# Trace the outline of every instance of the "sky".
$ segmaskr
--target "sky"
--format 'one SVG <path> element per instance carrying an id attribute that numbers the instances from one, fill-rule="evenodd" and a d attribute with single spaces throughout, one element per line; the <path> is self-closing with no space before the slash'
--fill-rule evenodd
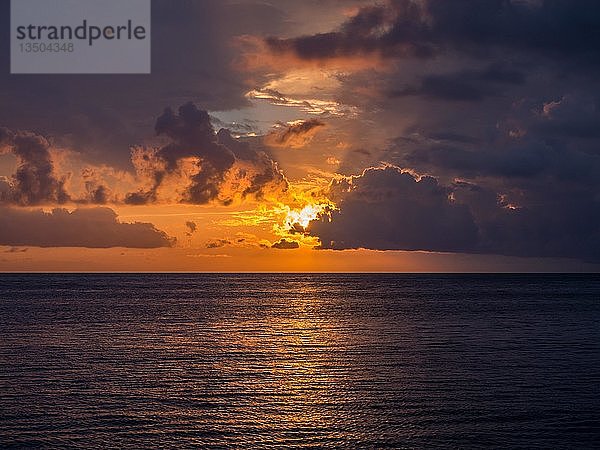
<path id="1" fill-rule="evenodd" d="M 9 0 L 0 0 L 0 271 L 221 271 L 596 272 L 600 267 L 600 2 L 589 0 L 391 0 L 387 1 L 319 0 L 209 0 L 152 0 L 152 74 L 126 75 L 10 75 Z"/>

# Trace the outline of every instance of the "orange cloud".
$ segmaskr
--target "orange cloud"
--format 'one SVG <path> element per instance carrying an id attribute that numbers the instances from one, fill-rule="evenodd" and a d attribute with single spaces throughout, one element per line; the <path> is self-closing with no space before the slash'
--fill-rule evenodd
<path id="1" fill-rule="evenodd" d="M 186 103 L 175 112 L 169 108 L 157 119 L 155 128 L 158 134 L 167 136 L 171 142 L 158 149 L 135 149 L 133 155 L 133 161 L 138 177 L 145 185 L 136 192 L 129 193 L 125 198 L 125 202 L 131 204 L 144 204 L 164 201 L 197 204 L 219 203 L 225 205 L 230 205 L 249 197 L 262 199 L 283 194 L 287 189 L 287 181 L 275 162 L 264 152 L 253 149 L 246 143 L 235 140 L 225 128 L 215 133 L 207 112 L 199 109 L 192 103 Z"/>

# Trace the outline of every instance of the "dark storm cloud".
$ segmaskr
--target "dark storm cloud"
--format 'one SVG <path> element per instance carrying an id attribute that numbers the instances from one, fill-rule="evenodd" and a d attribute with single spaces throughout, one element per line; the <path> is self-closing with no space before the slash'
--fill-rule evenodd
<path id="1" fill-rule="evenodd" d="M 291 53 L 303 60 L 322 60 L 373 54 L 384 58 L 410 56 L 431 57 L 449 49 L 462 51 L 482 57 L 495 48 L 501 48 L 583 60 L 594 65 L 600 60 L 598 26 L 600 22 L 600 5 L 595 1 L 548 0 L 540 2 L 526 2 L 503 0 L 482 0 L 474 2 L 469 0 L 391 0 L 382 5 L 365 7 L 341 26 L 339 30 L 331 32 L 285 39 L 269 38 L 265 42 L 273 53 Z"/>
<path id="2" fill-rule="evenodd" d="M 331 183 L 331 193 L 340 209 L 310 224 L 309 233 L 320 238 L 323 248 L 343 249 L 354 248 L 443 251 L 498 254 L 518 256 L 569 257 L 598 262 L 600 258 L 600 196 L 585 190 L 576 195 L 552 191 L 553 201 L 535 202 L 513 206 L 506 197 L 499 196 L 495 190 L 472 183 L 460 182 L 444 187 L 431 177 L 417 178 L 393 166 L 380 169 L 368 169 L 360 176 Z"/>
<path id="3" fill-rule="evenodd" d="M 118 221 L 116 213 L 108 208 L 77 209 L 71 212 L 65 209 L 55 209 L 48 213 L 41 210 L 32 210 L 20 208 L 0 207 L 0 245 L 17 246 L 62 247 L 81 247 L 98 248 L 121 247 L 144 248 L 170 247 L 175 244 L 175 240 L 149 223 L 122 223 Z"/>
<path id="4" fill-rule="evenodd" d="M 8 191 L 3 196 L 6 201 L 22 205 L 36 205 L 46 203 L 64 203 L 70 199 L 64 188 L 65 180 L 57 178 L 49 149 L 50 145 L 46 139 L 32 133 L 18 131 L 14 132 L 5 128 L 0 128 L 0 154 L 7 151 L 12 152 L 18 160 L 17 169 L 9 186 L 6 180 L 3 191 Z"/>
<path id="5" fill-rule="evenodd" d="M 379 169 L 366 169 L 361 176 L 349 180 L 333 181 L 331 188 L 331 195 L 338 205 L 340 210 L 331 212 L 331 222 L 327 216 L 320 221 L 312 223 L 310 227 L 311 234 L 319 237 L 324 248 L 344 249 L 355 248 L 446 251 L 472 251 L 476 249 L 477 241 L 477 228 L 470 212 L 466 206 L 453 203 L 449 199 L 450 191 L 437 183 L 433 177 L 423 177 L 419 181 L 410 174 L 393 167 L 386 167 Z"/>
<path id="6" fill-rule="evenodd" d="M 284 238 L 282 238 L 282 239 L 272 244 L 271 248 L 278 249 L 282 250 L 295 249 L 299 248 L 299 243 L 295 241 L 288 240 Z"/>
<path id="7" fill-rule="evenodd" d="M 125 201 L 130 204 L 143 204 L 158 201 L 158 190 L 168 182 L 166 177 L 182 172 L 181 163 L 189 158 L 194 158 L 194 171 L 186 176 L 187 186 L 180 201 L 185 203 L 204 204 L 214 201 L 227 205 L 233 202 L 236 197 L 244 198 L 251 195 L 261 199 L 267 191 L 282 192 L 287 189 L 287 182 L 275 163 L 263 152 L 253 150 L 246 144 L 235 141 L 226 129 L 215 134 L 207 112 L 198 108 L 191 102 L 180 107 L 177 113 L 168 107 L 157 120 L 155 128 L 157 135 L 166 135 L 172 141 L 155 152 L 140 153 L 141 164 L 151 167 L 144 173 L 151 180 L 151 187 L 147 190 L 131 193 L 126 196 Z M 227 183 L 232 177 L 234 182 Z M 176 186 L 180 191 L 182 186 Z"/>

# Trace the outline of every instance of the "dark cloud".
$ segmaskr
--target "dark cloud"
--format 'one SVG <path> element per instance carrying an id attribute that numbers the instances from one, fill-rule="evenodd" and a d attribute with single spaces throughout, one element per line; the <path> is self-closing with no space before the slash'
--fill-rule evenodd
<path id="1" fill-rule="evenodd" d="M 289 249 L 295 249 L 299 248 L 299 243 L 295 241 L 289 240 L 283 238 L 278 241 L 272 244 L 271 248 L 278 249 L 286 250 Z"/>
<path id="2" fill-rule="evenodd" d="M 369 6 L 362 8 L 360 12 L 344 23 L 338 31 L 285 39 L 271 37 L 266 39 L 266 43 L 269 49 L 276 54 L 287 53 L 292 53 L 301 59 L 312 60 L 352 57 L 374 53 L 385 56 L 390 55 L 431 56 L 432 49 L 429 43 L 421 43 L 416 38 L 426 31 L 423 22 L 423 12 L 421 6 L 415 2 L 400 2 L 383 6 Z"/>
<path id="3" fill-rule="evenodd" d="M 533 3 L 504 0 L 483 0 L 475 2 L 468 0 L 458 0 L 450 2 L 446 0 L 391 0 L 381 5 L 365 7 L 347 21 L 336 31 L 292 38 L 270 38 L 266 40 L 267 47 L 276 54 L 290 53 L 303 60 L 323 60 L 347 57 L 359 57 L 370 54 L 385 58 L 410 56 L 424 58 L 431 57 L 449 50 L 459 51 L 484 57 L 497 48 L 518 52 L 533 52 L 597 64 L 600 54 L 598 27 L 600 23 L 600 6 L 593 0 L 572 1 L 568 0 L 549 0 Z"/>
<path id="4" fill-rule="evenodd" d="M 459 182 L 444 187 L 431 177 L 417 178 L 393 166 L 380 169 L 367 169 L 362 175 L 331 183 L 331 194 L 340 208 L 310 224 L 309 232 L 321 240 L 323 248 L 343 249 L 357 248 L 442 251 L 547 257 L 569 257 L 598 262 L 600 258 L 600 195 L 592 190 L 561 192 L 550 188 L 548 195 L 535 198 L 531 192 L 528 197 L 500 195 L 493 189 L 466 182 Z M 511 197 L 521 200 L 523 204 L 511 204 Z"/>
<path id="5" fill-rule="evenodd" d="M 4 180 L 2 189 L 3 197 L 6 201 L 22 205 L 35 205 L 49 203 L 64 203 L 70 199 L 64 187 L 65 181 L 64 177 L 59 179 L 55 173 L 51 155 L 49 150 L 50 146 L 46 139 L 32 133 L 18 131 L 14 132 L 5 128 L 0 128 L 0 153 L 8 151 L 13 153 L 19 162 L 11 184 Z"/>
<path id="6" fill-rule="evenodd" d="M 331 217 L 325 216 L 319 221 L 312 223 L 309 229 L 312 234 L 320 238 L 323 248 L 332 248 L 336 249 L 359 248 L 447 251 L 473 251 L 477 244 L 477 229 L 468 207 L 450 202 L 448 189 L 438 184 L 434 178 L 426 177 L 417 180 L 410 174 L 393 167 L 386 167 L 379 169 L 366 169 L 361 176 L 333 182 L 330 194 L 339 207 L 339 211 L 332 211 Z"/>
<path id="7" fill-rule="evenodd" d="M 143 169 L 141 174 L 150 180 L 150 188 L 126 195 L 125 202 L 131 204 L 143 204 L 158 201 L 159 190 L 169 183 L 169 176 L 179 176 L 177 183 L 187 183 L 187 187 L 183 190 L 180 185 L 175 187 L 182 191 L 180 201 L 185 203 L 204 204 L 215 201 L 228 205 L 238 198 L 242 199 L 250 195 L 261 198 L 268 192 L 284 192 L 287 188 L 287 182 L 275 163 L 264 152 L 253 150 L 245 143 L 236 141 L 227 130 L 214 131 L 207 112 L 199 109 L 192 102 L 179 107 L 177 114 L 170 107 L 157 119 L 155 128 L 157 135 L 166 135 L 172 142 L 154 151 L 138 151 L 134 156 L 134 164 Z"/>
<path id="8" fill-rule="evenodd" d="M 99 248 L 120 247 L 143 248 L 169 247 L 174 245 L 175 240 L 149 223 L 122 223 L 118 221 L 116 213 L 108 208 L 75 209 L 72 213 L 65 209 L 55 209 L 48 213 L 41 210 L 33 210 L 9 207 L 0 207 L 0 244 L 14 246 L 65 247 L 80 247 Z"/>
<path id="9" fill-rule="evenodd" d="M 308 144 L 314 136 L 321 128 L 325 127 L 325 123 L 318 119 L 313 118 L 313 119 L 304 120 L 289 124 L 280 124 L 280 128 L 274 131 L 265 137 L 265 142 L 269 145 L 279 147 L 301 148 Z"/>

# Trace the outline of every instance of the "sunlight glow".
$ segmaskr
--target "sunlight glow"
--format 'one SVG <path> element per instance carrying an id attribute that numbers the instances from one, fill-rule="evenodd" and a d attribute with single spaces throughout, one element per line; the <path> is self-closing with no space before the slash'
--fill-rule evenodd
<path id="1" fill-rule="evenodd" d="M 303 232 L 309 226 L 310 222 L 316 220 L 321 216 L 329 213 L 332 207 L 328 204 L 309 204 L 298 210 L 288 210 L 285 220 L 285 224 L 288 229 L 297 229 L 298 224 L 302 228 Z"/>

